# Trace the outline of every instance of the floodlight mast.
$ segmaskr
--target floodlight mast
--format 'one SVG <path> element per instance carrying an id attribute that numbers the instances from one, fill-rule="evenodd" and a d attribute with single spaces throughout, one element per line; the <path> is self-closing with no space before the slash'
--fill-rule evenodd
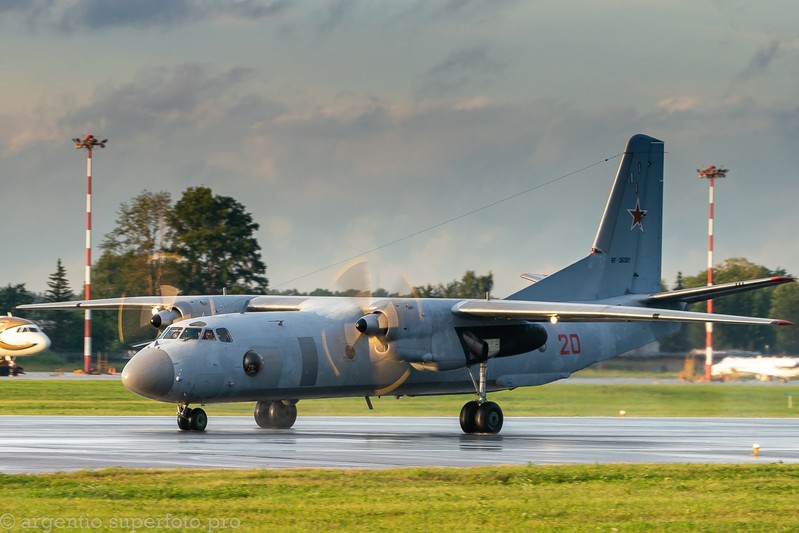
<path id="1" fill-rule="evenodd" d="M 708 262 L 707 285 L 712 287 L 713 283 L 713 247 L 714 225 L 714 182 L 716 178 L 725 178 L 729 169 L 712 165 L 704 169 L 697 169 L 698 179 L 707 179 L 709 183 L 709 204 L 708 227 Z M 706 341 L 705 380 L 710 381 L 712 376 L 713 354 L 712 338 L 713 336 L 713 324 L 707 321 L 706 326 Z M 707 300 L 707 313 L 713 313 L 713 299 Z"/>
<path id="2" fill-rule="evenodd" d="M 84 299 L 91 299 L 91 201 L 92 179 L 92 152 L 95 147 L 104 148 L 108 140 L 99 140 L 89 133 L 84 139 L 78 138 L 72 138 L 76 149 L 85 149 L 87 152 L 87 182 L 86 205 L 86 255 L 85 276 Z M 91 327 L 91 310 L 85 310 L 84 329 L 84 372 L 88 374 L 91 369 L 91 354 L 92 350 Z"/>

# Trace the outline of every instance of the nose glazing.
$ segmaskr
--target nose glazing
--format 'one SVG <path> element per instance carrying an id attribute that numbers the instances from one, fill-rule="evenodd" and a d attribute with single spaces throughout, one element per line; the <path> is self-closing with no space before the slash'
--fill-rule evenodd
<path id="1" fill-rule="evenodd" d="M 169 393 L 172 388 L 175 377 L 173 361 L 166 352 L 158 348 L 145 348 L 134 356 L 126 365 L 122 374 L 123 385 L 129 390 L 139 395 L 153 399 L 160 399 Z"/>

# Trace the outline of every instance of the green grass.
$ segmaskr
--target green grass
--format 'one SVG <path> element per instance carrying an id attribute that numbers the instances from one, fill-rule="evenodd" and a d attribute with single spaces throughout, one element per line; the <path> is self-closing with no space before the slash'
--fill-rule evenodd
<path id="1" fill-rule="evenodd" d="M 501 404 L 506 416 L 614 416 L 624 409 L 628 416 L 757 417 L 794 417 L 799 415 L 799 398 L 795 398 L 796 408 L 788 409 L 786 393 L 799 394 L 799 386 L 768 386 L 703 384 L 591 385 L 566 382 L 491 394 L 489 398 Z M 128 392 L 119 381 L 75 380 L 18 380 L 3 377 L 0 381 L 0 415 L 172 415 L 175 406 L 145 399 Z M 456 416 L 469 395 L 394 399 L 393 397 L 373 398 L 374 411 L 368 411 L 363 398 L 304 400 L 298 404 L 299 415 Z M 205 407 L 209 415 L 251 415 L 254 403 L 212 404 Z"/>
<path id="2" fill-rule="evenodd" d="M 756 465 L 611 465 L 496 467 L 461 469 L 408 469 L 377 471 L 291 470 L 110 470 L 36 475 L 0 475 L 4 508 L 17 522 L 11 531 L 56 529 L 55 520 L 82 519 L 95 526 L 77 529 L 97 531 L 195 530 L 210 531 L 227 521 L 228 530 L 251 531 L 650 531 L 797 531 L 799 524 L 796 502 L 799 495 L 799 465 L 760 464 Z M 190 527 L 165 528 L 169 518 Z M 32 528 L 34 518 L 39 518 L 39 527 Z"/>

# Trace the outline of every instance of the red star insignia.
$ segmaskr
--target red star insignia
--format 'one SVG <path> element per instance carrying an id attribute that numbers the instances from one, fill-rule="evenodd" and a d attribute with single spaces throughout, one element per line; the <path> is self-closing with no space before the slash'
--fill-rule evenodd
<path id="1" fill-rule="evenodd" d="M 636 202 L 635 209 L 627 209 L 628 213 L 632 216 L 632 222 L 630 230 L 632 230 L 638 226 L 643 233 L 644 230 L 642 222 L 648 211 L 649 210 L 642 210 L 640 207 L 640 201 L 637 197 Z"/>

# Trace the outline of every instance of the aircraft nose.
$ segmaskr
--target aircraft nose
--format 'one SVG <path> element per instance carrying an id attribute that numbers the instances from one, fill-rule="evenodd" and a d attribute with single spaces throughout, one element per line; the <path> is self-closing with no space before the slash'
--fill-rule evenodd
<path id="1" fill-rule="evenodd" d="M 136 354 L 126 365 L 122 374 L 123 385 L 129 390 L 139 395 L 157 400 L 162 398 L 168 394 L 172 388 L 175 377 L 173 361 L 166 352 L 158 348 L 145 348 Z"/>

